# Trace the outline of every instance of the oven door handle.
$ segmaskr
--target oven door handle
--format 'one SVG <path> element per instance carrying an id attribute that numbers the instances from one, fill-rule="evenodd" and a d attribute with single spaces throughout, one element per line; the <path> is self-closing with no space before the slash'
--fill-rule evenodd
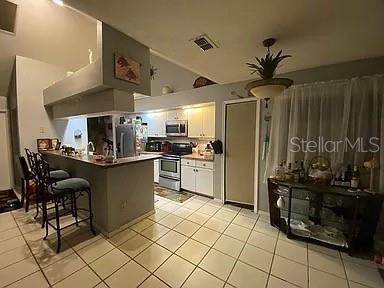
<path id="1" fill-rule="evenodd" d="M 159 159 L 162 160 L 171 160 L 175 161 L 180 162 L 180 159 L 172 157 L 163 156 Z"/>

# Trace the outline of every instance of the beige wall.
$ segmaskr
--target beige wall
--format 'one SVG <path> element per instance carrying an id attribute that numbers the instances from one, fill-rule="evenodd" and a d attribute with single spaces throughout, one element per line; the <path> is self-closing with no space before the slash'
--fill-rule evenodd
<path id="1" fill-rule="evenodd" d="M 39 60 L 56 65 L 60 66 L 69 71 L 74 71 L 88 64 L 88 47 L 94 51 L 94 57 L 96 57 L 96 21 L 69 8 L 56 5 L 51 1 L 47 0 L 10 0 L 18 5 L 16 24 L 16 35 L 12 35 L 0 32 L 0 95 L 7 95 L 7 92 L 13 66 L 15 55 L 19 55 Z"/>
<path id="2" fill-rule="evenodd" d="M 172 63 L 167 60 L 156 55 L 151 52 L 150 58 L 150 62 L 157 70 L 156 74 L 151 82 L 151 96 L 157 96 L 162 94 L 162 88 L 165 86 L 169 86 L 176 92 L 178 92 L 192 89 L 195 80 L 199 75 Z"/>
<path id="3" fill-rule="evenodd" d="M 24 151 L 24 147 L 32 150 L 36 150 L 36 138 L 53 138 L 57 136 L 53 123 L 49 118 L 49 116 L 43 105 L 43 89 L 58 80 L 66 76 L 66 71 L 61 68 L 39 61 L 19 56 L 16 57 L 16 76 L 17 86 L 16 90 L 17 96 L 17 109 L 19 140 L 20 151 Z"/>

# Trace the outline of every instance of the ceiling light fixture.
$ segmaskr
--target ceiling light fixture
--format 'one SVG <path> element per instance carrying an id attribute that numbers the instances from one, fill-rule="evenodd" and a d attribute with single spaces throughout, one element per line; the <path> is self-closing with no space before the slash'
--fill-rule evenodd
<path id="1" fill-rule="evenodd" d="M 55 4 L 60 6 L 63 7 L 64 5 L 64 4 L 63 0 L 52 0 Z"/>
<path id="2" fill-rule="evenodd" d="M 267 53 L 264 57 L 260 58 L 256 57 L 257 63 L 246 63 L 252 71 L 251 75 L 252 74 L 256 73 L 260 76 L 261 80 L 256 80 L 251 82 L 246 85 L 246 89 L 249 95 L 257 97 L 257 98 L 266 100 L 266 107 L 268 107 L 268 100 L 275 97 L 280 96 L 284 89 L 285 89 L 293 84 L 293 80 L 286 78 L 273 78 L 278 67 L 281 61 L 287 58 L 292 56 L 290 55 L 282 55 L 282 49 L 274 57 L 274 53 L 270 53 L 270 47 L 276 42 L 276 38 L 268 38 L 263 41 L 263 46 L 267 48 Z"/>

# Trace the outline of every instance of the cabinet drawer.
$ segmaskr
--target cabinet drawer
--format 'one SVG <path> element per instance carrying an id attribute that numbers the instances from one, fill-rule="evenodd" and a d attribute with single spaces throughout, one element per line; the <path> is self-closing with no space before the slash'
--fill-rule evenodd
<path id="1" fill-rule="evenodd" d="M 196 167 L 206 168 L 209 169 L 213 169 L 213 162 L 209 161 L 196 160 L 195 163 L 196 161 Z"/>
<path id="2" fill-rule="evenodd" d="M 193 166 L 197 165 L 195 163 L 196 161 L 192 159 L 181 159 L 181 165 L 189 166 Z"/>

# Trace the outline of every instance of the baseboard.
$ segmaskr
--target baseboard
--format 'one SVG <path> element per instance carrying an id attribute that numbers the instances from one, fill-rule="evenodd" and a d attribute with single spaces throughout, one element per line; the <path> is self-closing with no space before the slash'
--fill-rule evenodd
<path id="1" fill-rule="evenodd" d="M 122 231 L 137 223 L 151 215 L 155 213 L 155 211 L 154 209 L 150 211 L 131 221 L 127 223 L 115 230 L 110 232 L 105 231 L 105 230 L 100 227 L 95 223 L 94 225 L 97 230 L 101 233 L 108 238 L 112 237 Z"/>

